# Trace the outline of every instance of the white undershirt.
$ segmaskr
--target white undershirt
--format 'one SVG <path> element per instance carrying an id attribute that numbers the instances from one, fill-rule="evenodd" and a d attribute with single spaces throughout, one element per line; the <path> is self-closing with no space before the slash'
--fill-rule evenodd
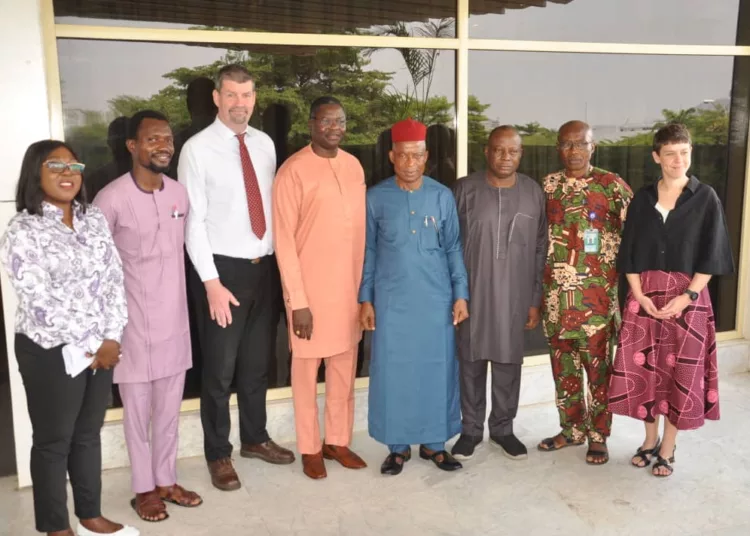
<path id="1" fill-rule="evenodd" d="M 666 221 L 668 216 L 671 211 L 663 207 L 657 202 L 655 206 L 656 210 L 662 215 L 663 221 Z"/>

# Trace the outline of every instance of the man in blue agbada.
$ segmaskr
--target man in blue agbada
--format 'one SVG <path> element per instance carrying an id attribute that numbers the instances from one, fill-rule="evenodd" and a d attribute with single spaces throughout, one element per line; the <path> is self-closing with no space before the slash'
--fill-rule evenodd
<path id="1" fill-rule="evenodd" d="M 365 263 L 359 297 L 363 328 L 373 332 L 371 352 L 369 400 L 369 433 L 376 440 L 387 445 L 390 452 L 381 467 L 381 474 L 398 475 L 411 456 L 411 444 L 420 444 L 420 457 L 432 461 L 441 470 L 452 471 L 463 467 L 445 449 L 445 442 L 461 431 L 459 404 L 458 364 L 456 357 L 455 327 L 468 317 L 468 286 L 460 239 L 459 225 L 454 198 L 449 189 L 423 174 L 428 156 L 425 143 L 426 126 L 416 121 L 408 119 L 395 124 L 391 129 L 393 146 L 389 156 L 397 174 L 369 190 L 367 197 L 367 225 Z"/>

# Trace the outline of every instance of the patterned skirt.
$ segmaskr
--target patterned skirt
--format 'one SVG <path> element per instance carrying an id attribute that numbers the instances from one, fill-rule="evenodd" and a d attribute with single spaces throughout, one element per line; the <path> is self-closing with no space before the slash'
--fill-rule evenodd
<path id="1" fill-rule="evenodd" d="M 652 423 L 657 415 L 665 415 L 680 431 L 702 427 L 705 419 L 719 420 L 717 355 L 714 317 L 708 289 L 704 289 L 697 300 L 689 305 L 677 319 L 659 320 L 647 315 L 629 292 L 627 299 L 609 389 L 609 407 L 612 412 Z M 642 289 L 659 310 L 686 290 L 691 280 L 686 273 L 651 271 L 641 274 Z"/>

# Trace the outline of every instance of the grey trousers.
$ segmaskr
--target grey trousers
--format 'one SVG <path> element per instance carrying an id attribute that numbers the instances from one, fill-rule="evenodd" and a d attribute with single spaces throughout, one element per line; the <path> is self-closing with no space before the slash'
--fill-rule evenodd
<path id="1" fill-rule="evenodd" d="M 488 422 L 489 431 L 491 436 L 505 436 L 513 433 L 513 420 L 517 413 L 520 391 L 521 365 L 490 362 L 492 370 L 491 384 L 492 406 Z M 481 437 L 484 432 L 484 423 L 486 416 L 486 402 L 488 361 L 484 360 L 471 362 L 459 359 L 462 420 L 462 433 L 467 435 Z"/>

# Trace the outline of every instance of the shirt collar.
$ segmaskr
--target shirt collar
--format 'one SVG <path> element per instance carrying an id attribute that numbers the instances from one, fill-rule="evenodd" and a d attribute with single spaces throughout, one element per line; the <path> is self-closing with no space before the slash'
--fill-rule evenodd
<path id="1" fill-rule="evenodd" d="M 217 114 L 217 116 L 213 124 L 213 127 L 221 138 L 224 139 L 229 140 L 237 137 L 237 134 L 221 121 Z M 248 124 L 244 132 L 246 136 L 250 134 L 250 128 Z"/>
<path id="2" fill-rule="evenodd" d="M 42 207 L 42 217 L 56 221 L 61 222 L 64 214 L 62 209 L 52 204 L 42 200 L 41 209 Z M 83 216 L 83 207 L 79 202 L 74 200 L 72 203 L 74 220 L 80 220 Z"/>
<path id="3" fill-rule="evenodd" d="M 686 187 L 694 194 L 699 184 L 699 180 L 694 176 L 690 176 L 688 183 Z"/>
<path id="4" fill-rule="evenodd" d="M 62 220 L 63 215 L 63 211 L 61 208 L 46 201 L 42 201 L 42 213 L 45 218 L 56 218 Z M 80 202 L 73 200 L 73 214 L 78 215 L 82 208 Z"/>
<path id="5" fill-rule="evenodd" d="M 148 194 L 153 194 L 153 191 L 149 191 L 142 188 L 137 182 L 131 171 L 129 174 L 135 186 L 140 192 Z M 157 191 L 163 191 L 165 187 L 165 184 L 164 177 L 162 174 L 162 183 L 160 187 Z"/>
<path id="6" fill-rule="evenodd" d="M 700 182 L 696 177 L 691 175 L 685 188 L 685 189 L 690 191 L 691 194 L 695 194 Z M 657 186 L 662 177 L 659 177 L 659 178 L 647 187 L 658 199 Z M 685 190 L 682 191 L 685 193 Z"/>
<path id="7" fill-rule="evenodd" d="M 596 169 L 593 165 L 589 165 L 589 167 L 586 173 L 580 177 L 572 177 L 567 175 L 567 170 L 563 169 L 560 173 L 563 179 L 568 180 L 586 180 L 590 179 L 593 175 Z"/>
<path id="8" fill-rule="evenodd" d="M 519 184 L 521 175 L 517 170 L 514 174 L 516 175 L 514 184 L 510 187 L 500 188 L 493 186 L 490 182 L 489 174 L 489 170 L 484 170 L 481 174 L 482 182 L 494 190 L 506 190 L 504 191 L 512 190 L 517 188 Z"/>

